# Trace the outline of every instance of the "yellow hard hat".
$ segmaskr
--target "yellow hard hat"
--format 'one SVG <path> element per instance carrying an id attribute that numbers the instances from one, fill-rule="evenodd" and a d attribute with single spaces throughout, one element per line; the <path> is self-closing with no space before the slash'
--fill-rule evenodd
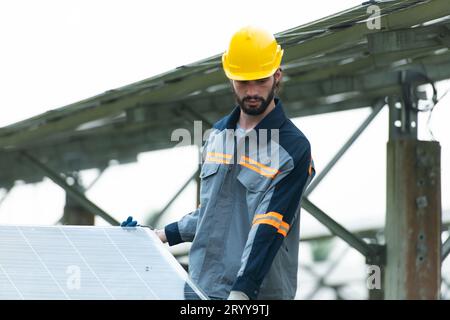
<path id="1" fill-rule="evenodd" d="M 229 48 L 222 56 L 222 63 L 226 76 L 230 79 L 244 81 L 255 80 L 269 77 L 275 73 L 280 66 L 283 52 L 273 35 L 263 29 L 250 26 L 248 26 L 241 29 L 234 34 L 230 42 Z"/>

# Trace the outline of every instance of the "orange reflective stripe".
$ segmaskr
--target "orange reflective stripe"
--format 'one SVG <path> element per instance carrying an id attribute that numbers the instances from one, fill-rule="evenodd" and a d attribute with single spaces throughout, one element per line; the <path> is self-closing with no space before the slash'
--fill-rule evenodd
<path id="1" fill-rule="evenodd" d="M 275 217 L 282 221 L 283 217 L 284 216 L 276 212 L 268 212 L 266 215 Z"/>
<path id="2" fill-rule="evenodd" d="M 226 164 L 230 164 L 231 162 L 231 160 L 223 159 L 212 157 L 207 157 L 205 160 L 205 162 L 210 162 Z"/>
<path id="3" fill-rule="evenodd" d="M 270 178 L 274 178 L 275 175 L 273 174 L 268 174 L 255 167 L 251 165 L 241 161 L 239 164 L 244 166 L 266 177 Z"/>
<path id="4" fill-rule="evenodd" d="M 247 162 L 263 169 L 274 174 L 279 172 L 278 171 L 278 170 L 274 168 L 269 167 L 250 158 L 245 156 L 242 156 L 243 159 L 247 161 Z"/>
<path id="5" fill-rule="evenodd" d="M 256 167 L 245 162 L 241 161 L 239 164 L 248 168 L 254 171 L 263 176 L 273 179 L 279 172 L 278 172 L 274 174 L 269 174 Z"/>
<path id="6" fill-rule="evenodd" d="M 261 220 L 257 220 L 254 224 L 254 225 L 261 224 L 268 224 L 276 228 L 277 229 L 279 228 L 280 224 L 280 223 L 275 221 L 271 219 L 259 219 Z"/>
<path id="7" fill-rule="evenodd" d="M 207 162 L 211 162 L 225 164 L 229 164 L 231 163 L 232 155 L 228 154 L 219 153 L 215 152 L 208 152 L 205 161 Z"/>
<path id="8" fill-rule="evenodd" d="M 264 218 L 273 217 L 278 220 L 282 223 L 283 215 L 280 214 L 276 212 L 269 212 L 265 214 L 256 214 L 254 217 L 253 221 L 257 220 L 258 219 Z"/>
<path id="9" fill-rule="evenodd" d="M 231 159 L 232 157 L 232 155 L 230 154 L 226 154 L 215 152 L 209 152 L 208 151 L 207 156 L 217 157 L 221 158 L 220 157 L 228 159 Z"/>
<path id="10" fill-rule="evenodd" d="M 283 216 L 280 214 L 276 212 L 270 212 L 266 214 L 256 214 L 253 220 L 253 225 L 262 224 L 267 224 L 272 226 L 276 228 L 278 233 L 282 234 L 285 238 L 290 228 L 289 224 L 283 221 L 282 220 Z"/>
<path id="11" fill-rule="evenodd" d="M 278 170 L 267 166 L 256 161 L 248 157 L 244 156 L 242 156 L 240 162 L 240 164 L 262 175 L 273 179 L 279 172 Z"/>
<path id="12" fill-rule="evenodd" d="M 286 236 L 288 231 L 289 231 L 290 227 L 286 222 L 282 222 L 280 228 L 279 227 L 278 232 L 284 235 L 285 236 Z"/>
<path id="13" fill-rule="evenodd" d="M 264 214 L 257 214 L 254 216 L 253 223 L 258 219 L 264 218 L 267 216 Z"/>
<path id="14" fill-rule="evenodd" d="M 217 152 L 209 152 L 206 154 L 206 158 L 205 161 L 208 162 L 222 163 L 229 164 L 231 163 L 231 158 L 234 156 L 230 154 L 221 153 Z"/>

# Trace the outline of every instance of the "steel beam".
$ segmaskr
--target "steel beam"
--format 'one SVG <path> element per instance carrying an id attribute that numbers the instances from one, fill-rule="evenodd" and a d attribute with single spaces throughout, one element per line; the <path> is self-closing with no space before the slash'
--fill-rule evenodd
<path id="1" fill-rule="evenodd" d="M 312 203 L 306 196 L 302 200 L 302 207 L 306 210 L 321 223 L 325 226 L 334 234 L 343 240 L 353 248 L 360 252 L 364 257 L 368 258 L 377 254 L 376 250 L 371 246 L 358 237 L 353 234 L 337 222 L 330 217 L 324 212 L 319 208 Z"/>
<path id="2" fill-rule="evenodd" d="M 367 229 L 363 229 L 351 231 L 352 233 L 361 238 L 371 239 L 376 241 L 378 237 L 384 235 L 384 227 L 375 227 L 373 228 Z M 318 235 L 305 236 L 307 237 L 303 236 L 300 240 L 301 242 L 316 241 L 325 240 L 330 239 L 334 237 L 334 235 L 324 234 L 316 234 Z M 450 220 L 446 220 L 448 221 L 443 221 L 442 226 L 442 228 L 450 228 Z"/>
<path id="3" fill-rule="evenodd" d="M 355 59 L 352 61 L 344 64 L 345 58 L 337 62 L 325 64 L 323 63 L 318 63 L 314 68 L 314 64 L 312 63 L 303 69 L 297 70 L 294 69 L 289 75 L 291 77 L 298 77 L 300 74 L 300 80 L 303 82 L 324 81 L 326 79 L 348 75 L 360 74 L 364 73 L 363 71 L 377 72 L 381 71 L 388 72 L 392 71 L 392 67 L 393 63 L 403 60 L 413 61 L 422 59 L 431 55 L 439 49 L 443 49 L 443 46 L 436 45 L 432 47 L 412 49 L 396 52 L 380 53 L 364 56 L 361 50 L 361 56 L 347 59 Z"/>
<path id="4" fill-rule="evenodd" d="M 371 54 L 376 54 L 392 52 L 404 52 L 409 50 L 422 48 L 427 49 L 445 45 L 450 37 L 450 23 L 445 24 L 440 24 L 423 27 L 419 27 L 382 32 L 378 32 L 367 35 L 368 41 L 368 49 Z"/>
<path id="5" fill-rule="evenodd" d="M 48 177 L 66 191 L 66 193 L 79 203 L 84 209 L 95 215 L 99 216 L 105 220 L 112 225 L 119 225 L 119 222 L 96 205 L 88 199 L 86 197 L 83 193 L 69 185 L 59 174 L 53 171 L 44 164 L 26 152 L 22 150 L 21 155 L 26 159 L 34 166 L 38 169 L 42 171 Z"/>
<path id="6" fill-rule="evenodd" d="M 399 69 L 392 70 L 392 66 L 390 69 L 383 68 L 378 70 L 355 75 L 351 74 L 338 75 L 314 81 L 307 81 L 300 75 L 292 78 L 284 85 L 283 90 L 288 99 L 292 101 L 309 99 L 347 93 L 358 92 L 365 92 L 369 93 L 373 90 L 377 90 L 388 87 L 394 87 L 402 85 L 399 79 Z M 407 68 L 424 74 L 434 81 L 438 81 L 448 79 L 450 74 L 450 64 L 447 54 L 442 54 L 442 59 L 441 63 L 422 65 L 422 59 L 401 66 L 403 69 Z"/>

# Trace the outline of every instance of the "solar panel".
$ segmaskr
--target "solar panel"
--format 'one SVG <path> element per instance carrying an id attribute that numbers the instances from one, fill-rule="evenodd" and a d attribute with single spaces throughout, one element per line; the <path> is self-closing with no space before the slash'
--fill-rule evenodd
<path id="1" fill-rule="evenodd" d="M 206 299 L 205 295 L 194 284 L 185 271 L 168 251 L 153 232 L 146 228 L 97 227 L 75 226 L 0 226 L 0 299 L 95 299 L 167 299 L 180 300 Z"/>

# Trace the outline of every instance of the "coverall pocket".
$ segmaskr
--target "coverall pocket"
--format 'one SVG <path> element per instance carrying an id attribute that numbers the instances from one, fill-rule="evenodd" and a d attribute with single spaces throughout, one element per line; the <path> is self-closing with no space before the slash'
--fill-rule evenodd
<path id="1" fill-rule="evenodd" d="M 202 180 L 207 178 L 210 176 L 214 175 L 218 170 L 220 166 L 220 164 L 212 163 L 204 163 L 201 170 L 200 177 Z"/>
<path id="2" fill-rule="evenodd" d="M 200 201 L 202 206 L 207 204 L 215 192 L 214 181 L 217 180 L 213 177 L 216 177 L 221 164 L 209 163 L 204 163 L 201 170 L 200 176 L 201 180 L 200 191 Z"/>
<path id="3" fill-rule="evenodd" d="M 266 191 L 270 184 L 272 179 L 259 174 L 256 172 L 245 167 L 242 167 L 240 172 L 237 178 L 240 182 L 248 191 L 253 192 L 262 192 Z"/>

